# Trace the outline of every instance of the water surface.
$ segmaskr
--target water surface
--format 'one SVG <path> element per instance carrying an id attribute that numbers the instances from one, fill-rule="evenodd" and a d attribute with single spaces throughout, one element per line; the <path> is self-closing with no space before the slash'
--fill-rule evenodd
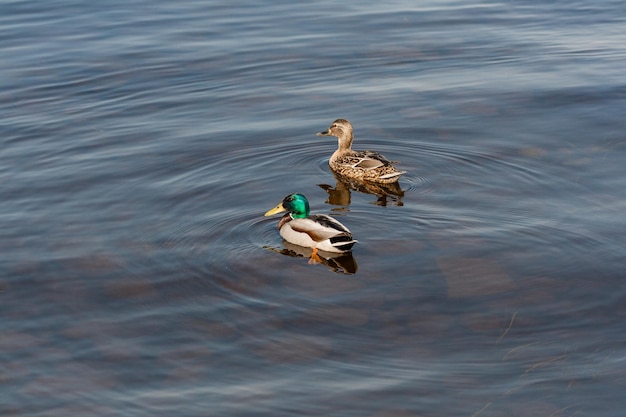
<path id="1" fill-rule="evenodd" d="M 67 0 L 40 3 L 0 1 L 0 129 L 1 237 L 0 413 L 4 416 L 84 415 L 171 416 L 403 416 L 622 416 L 625 378 L 624 318 L 626 253 L 624 245 L 626 198 L 624 115 L 626 110 L 624 2 L 407 2 L 345 4 L 323 1 L 302 5 L 283 2 L 142 1 L 89 4 Z M 329 213 L 347 225 L 359 241 L 349 259 L 310 265 L 307 251 L 282 242 L 275 227 L 278 219 L 262 215 L 291 191 L 307 194 L 314 212 Z M 355 125 L 355 148 L 378 150 L 408 172 L 401 180 L 402 196 L 371 194 L 336 181 L 326 165 L 337 141 L 314 136 L 341 116 Z"/>

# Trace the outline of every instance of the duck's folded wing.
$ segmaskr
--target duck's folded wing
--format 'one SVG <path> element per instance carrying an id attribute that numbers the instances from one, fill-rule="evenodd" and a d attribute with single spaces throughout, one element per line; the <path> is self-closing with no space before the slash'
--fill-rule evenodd
<path id="1" fill-rule="evenodd" d="M 353 166 L 368 170 L 371 169 L 375 169 L 384 166 L 385 164 L 384 162 L 376 159 L 368 158 L 370 157 L 367 157 L 363 158 L 357 163 Z"/>
<path id="2" fill-rule="evenodd" d="M 346 227 L 336 220 L 329 216 L 323 215 L 312 215 L 307 218 L 301 219 L 295 219 L 290 222 L 290 226 L 294 231 L 308 234 L 314 241 L 322 241 L 333 237 L 342 234 L 350 235 L 350 231 Z"/>
<path id="3" fill-rule="evenodd" d="M 338 161 L 339 165 L 351 168 L 358 168 L 362 169 L 367 170 L 375 169 L 387 165 L 382 161 L 378 160 L 367 157 L 362 157 L 348 156 L 350 157 L 345 157 Z"/>

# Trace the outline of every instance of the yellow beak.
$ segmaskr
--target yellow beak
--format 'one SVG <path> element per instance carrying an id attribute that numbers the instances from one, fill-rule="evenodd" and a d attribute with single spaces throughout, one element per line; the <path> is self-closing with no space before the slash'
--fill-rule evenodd
<path id="1" fill-rule="evenodd" d="M 283 207 L 282 202 L 279 204 L 274 208 L 268 211 L 263 215 L 265 216 L 270 216 L 279 213 L 284 212 L 287 210 Z"/>

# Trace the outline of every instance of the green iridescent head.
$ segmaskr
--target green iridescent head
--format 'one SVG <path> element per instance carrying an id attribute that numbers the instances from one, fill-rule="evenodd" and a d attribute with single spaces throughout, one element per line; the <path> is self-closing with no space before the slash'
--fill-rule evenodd
<path id="1" fill-rule="evenodd" d="M 308 216 L 310 212 L 309 202 L 305 196 L 296 192 L 295 194 L 291 194 L 285 197 L 279 205 L 265 213 L 265 216 L 269 216 L 275 214 L 286 211 L 290 213 L 292 218 L 304 218 Z"/>

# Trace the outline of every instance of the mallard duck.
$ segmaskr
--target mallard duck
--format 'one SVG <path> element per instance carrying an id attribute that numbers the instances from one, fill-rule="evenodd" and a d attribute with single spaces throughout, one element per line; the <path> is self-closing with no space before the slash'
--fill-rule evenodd
<path id="1" fill-rule="evenodd" d="M 281 219 L 278 224 L 279 233 L 286 241 L 299 246 L 308 247 L 314 249 L 310 259 L 317 260 L 317 250 L 338 253 L 349 252 L 356 242 L 348 228 L 332 217 L 320 214 L 310 215 L 309 202 L 303 194 L 295 193 L 287 196 L 274 208 L 266 212 L 264 216 L 269 216 L 283 212 L 288 212 Z"/>
<path id="2" fill-rule="evenodd" d="M 332 170 L 340 175 L 359 180 L 387 184 L 396 182 L 405 171 L 400 171 L 394 167 L 388 159 L 376 152 L 370 151 L 355 151 L 351 149 L 353 138 L 353 128 L 350 122 L 345 119 L 336 119 L 326 131 L 317 133 L 317 136 L 334 136 L 338 138 L 338 148 L 332 155 L 329 161 L 329 165 Z"/>

